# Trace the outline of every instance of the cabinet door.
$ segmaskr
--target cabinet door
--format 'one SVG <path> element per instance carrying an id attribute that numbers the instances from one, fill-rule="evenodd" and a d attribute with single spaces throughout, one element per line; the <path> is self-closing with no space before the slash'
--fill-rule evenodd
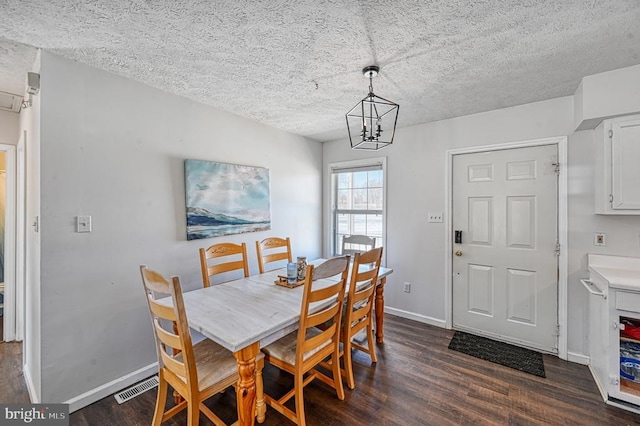
<path id="1" fill-rule="evenodd" d="M 617 119 L 612 122 L 612 208 L 616 210 L 636 210 L 640 209 L 640 118 L 636 117 L 632 119 Z"/>

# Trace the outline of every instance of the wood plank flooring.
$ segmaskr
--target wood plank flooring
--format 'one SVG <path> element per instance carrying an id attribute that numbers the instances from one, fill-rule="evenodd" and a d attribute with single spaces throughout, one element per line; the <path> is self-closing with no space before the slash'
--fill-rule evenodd
<path id="1" fill-rule="evenodd" d="M 450 350 L 446 347 L 454 333 L 450 331 L 390 315 L 385 318 L 385 343 L 378 346 L 378 364 L 372 367 L 366 355 L 356 352 L 355 358 L 356 390 L 346 390 L 345 401 L 339 401 L 328 386 L 314 382 L 305 388 L 306 419 L 309 425 L 562 425 L 640 425 L 640 416 L 605 404 L 602 400 L 587 367 L 563 361 L 551 356 L 543 356 L 547 378 L 541 378 Z M 119 406 L 112 395 L 72 414 L 70 425 L 149 425 L 152 418 L 156 394 L 155 388 Z M 15 352 L 15 344 L 0 344 L 0 402 L 15 402 L 26 394 L 21 375 L 13 370 L 20 364 L 7 361 Z M 206 404 L 228 424 L 236 420 L 235 392 L 229 390 L 211 398 Z M 292 382 L 289 375 L 267 365 L 264 374 L 266 393 L 279 397 Z M 293 424 L 269 407 L 264 425 L 271 426 Z M 180 414 L 164 424 L 183 425 L 186 421 L 186 414 Z M 200 425 L 211 425 L 209 421 L 201 414 Z"/>

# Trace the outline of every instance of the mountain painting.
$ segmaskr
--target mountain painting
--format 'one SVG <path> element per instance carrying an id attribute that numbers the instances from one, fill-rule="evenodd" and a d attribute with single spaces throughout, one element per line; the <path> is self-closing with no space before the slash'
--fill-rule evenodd
<path id="1" fill-rule="evenodd" d="M 271 230 L 270 210 L 269 170 L 266 168 L 196 160 L 185 160 L 186 209 L 187 223 L 187 240 L 201 239 L 233 234 Z"/>

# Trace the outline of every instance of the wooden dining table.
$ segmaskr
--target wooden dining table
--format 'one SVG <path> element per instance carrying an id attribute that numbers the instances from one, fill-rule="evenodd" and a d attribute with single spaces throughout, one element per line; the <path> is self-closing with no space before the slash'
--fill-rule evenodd
<path id="1" fill-rule="evenodd" d="M 187 319 L 190 327 L 232 352 L 237 360 L 239 377 L 236 389 L 237 399 L 238 425 L 253 425 L 255 417 L 260 424 L 264 421 L 266 412 L 261 381 L 256 383 L 256 358 L 261 348 L 279 339 L 298 328 L 303 291 L 303 286 L 292 288 L 275 285 L 279 275 L 286 275 L 284 268 L 187 292 L 183 296 Z M 380 344 L 383 340 L 384 290 L 386 278 L 394 270 L 380 267 L 375 299 L 376 339 Z M 329 285 L 339 279 L 335 277 L 324 280 L 317 280 L 315 285 Z M 326 259 L 317 259 L 309 263 L 318 265 Z"/>

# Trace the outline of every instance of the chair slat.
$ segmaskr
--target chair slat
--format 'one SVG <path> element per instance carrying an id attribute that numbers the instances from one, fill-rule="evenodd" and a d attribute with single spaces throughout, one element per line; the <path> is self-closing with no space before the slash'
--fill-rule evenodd
<path id="1" fill-rule="evenodd" d="M 176 321 L 177 319 L 173 306 L 168 306 L 157 303 L 154 299 L 149 299 L 149 304 L 151 311 L 156 316 L 163 319 L 170 321 Z"/>

